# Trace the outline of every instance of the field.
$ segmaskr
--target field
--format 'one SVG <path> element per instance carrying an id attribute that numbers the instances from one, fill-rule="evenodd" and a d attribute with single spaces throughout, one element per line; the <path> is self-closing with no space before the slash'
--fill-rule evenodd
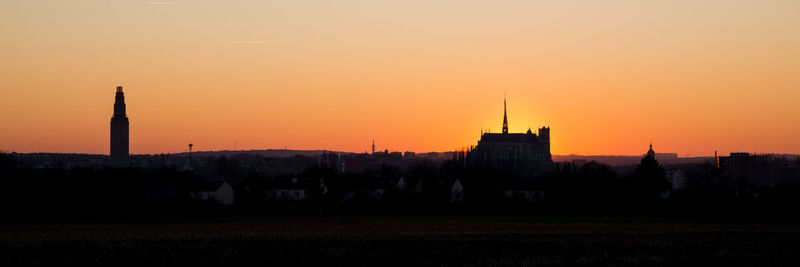
<path id="1" fill-rule="evenodd" d="M 131 266 L 224 265 L 260 264 L 265 265 L 385 266 L 447 265 L 466 266 L 520 265 L 561 266 L 569 265 L 636 266 L 713 265 L 726 266 L 795 266 L 800 244 L 800 226 L 781 224 L 694 222 L 655 223 L 645 220 L 582 220 L 516 217 L 438 217 L 310 217 L 184 220 L 150 220 L 142 222 L 35 225 L 0 225 L 0 266 L 69 264 Z"/>

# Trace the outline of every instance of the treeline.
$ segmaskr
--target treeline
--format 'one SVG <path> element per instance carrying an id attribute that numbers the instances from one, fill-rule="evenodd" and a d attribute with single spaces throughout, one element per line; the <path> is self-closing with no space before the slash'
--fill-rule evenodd
<path id="1" fill-rule="evenodd" d="M 532 177 L 518 177 L 511 173 L 500 170 L 475 167 L 457 159 L 441 162 L 418 160 L 397 166 L 385 164 L 356 173 L 341 172 L 321 166 L 315 158 L 299 156 L 291 158 L 271 158 L 255 155 L 240 155 L 229 157 L 201 157 L 185 164 L 172 164 L 155 156 L 147 166 L 120 168 L 37 168 L 19 161 L 9 154 L 0 154 L 0 180 L 5 190 L 0 196 L 0 208 L 4 217 L 77 218 L 142 216 L 159 216 L 264 215 L 288 213 L 316 214 L 325 213 L 395 213 L 432 212 L 523 213 L 634 214 L 759 214 L 792 215 L 800 206 L 800 160 L 787 158 L 753 157 L 745 170 L 720 168 L 715 162 L 664 167 L 653 157 L 644 157 L 639 165 L 628 167 L 613 167 L 595 162 L 579 164 L 558 162 L 548 174 Z M 221 201 L 229 194 L 232 199 Z"/>

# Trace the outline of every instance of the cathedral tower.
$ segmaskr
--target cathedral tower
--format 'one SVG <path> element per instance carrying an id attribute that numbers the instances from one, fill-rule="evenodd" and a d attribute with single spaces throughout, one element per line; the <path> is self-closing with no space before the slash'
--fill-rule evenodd
<path id="1" fill-rule="evenodd" d="M 114 112 L 110 122 L 110 154 L 112 163 L 127 163 L 129 156 L 129 121 L 126 115 L 126 106 L 124 100 L 124 95 L 122 87 L 118 86 L 116 89 L 116 93 L 114 107 Z"/>
<path id="2" fill-rule="evenodd" d="M 481 132 L 481 137 L 477 145 L 469 151 L 467 159 L 470 164 L 484 168 L 501 170 L 504 172 L 512 173 L 518 177 L 531 177 L 546 174 L 555 167 L 550 150 L 550 128 L 546 126 L 538 129 L 538 134 L 533 132 L 530 128 L 526 133 L 510 133 L 508 127 L 507 106 L 507 102 L 504 96 L 504 111 L 502 133 Z"/>

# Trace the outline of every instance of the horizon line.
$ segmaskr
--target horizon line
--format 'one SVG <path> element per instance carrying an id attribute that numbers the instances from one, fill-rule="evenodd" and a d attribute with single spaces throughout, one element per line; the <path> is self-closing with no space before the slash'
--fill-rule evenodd
<path id="1" fill-rule="evenodd" d="M 209 153 L 232 152 L 240 152 L 242 153 L 264 151 L 285 151 L 308 152 L 321 152 L 325 151 L 338 153 L 353 154 L 372 154 L 368 152 L 361 152 L 343 151 L 327 149 L 299 149 L 277 148 L 269 148 L 265 149 L 244 149 L 232 150 L 228 149 L 218 150 L 210 150 L 192 151 L 192 153 Z M 110 154 L 92 153 L 72 152 L 27 152 L 5 151 L 0 150 L 0 154 L 61 154 L 68 155 L 68 154 L 83 155 L 110 156 Z M 637 154 L 582 154 L 571 153 L 567 154 L 551 154 L 551 156 L 568 156 L 591 157 L 631 157 L 644 155 L 647 153 Z M 713 158 L 714 154 L 708 155 L 683 155 L 673 152 L 656 152 L 657 155 L 674 155 L 678 158 Z M 751 155 L 773 155 L 800 156 L 800 153 L 758 152 L 737 151 L 729 153 L 747 153 Z M 416 154 L 441 153 L 463 152 L 459 150 L 439 151 L 416 152 L 418 151 L 394 151 L 390 150 L 389 153 L 396 152 L 404 153 L 407 152 L 412 152 Z M 151 155 L 157 155 L 164 154 L 169 155 L 188 154 L 188 151 L 180 152 L 152 153 L 131 153 L 130 155 L 144 156 Z M 378 153 L 385 153 L 385 150 Z M 724 156 L 720 154 L 719 156 Z"/>

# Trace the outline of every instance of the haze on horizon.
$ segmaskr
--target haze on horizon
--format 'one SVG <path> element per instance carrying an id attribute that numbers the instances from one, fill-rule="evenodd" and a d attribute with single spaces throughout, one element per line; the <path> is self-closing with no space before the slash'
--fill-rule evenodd
<path id="1" fill-rule="evenodd" d="M 183 152 L 189 142 L 198 150 L 288 148 L 361 152 L 369 150 L 373 138 L 378 150 L 442 151 L 475 145 L 482 128 L 500 132 L 503 94 L 507 94 L 510 132 L 522 132 L 548 124 L 552 129 L 552 154 L 643 154 L 652 139 L 657 151 L 697 156 L 742 151 L 765 153 L 800 153 L 800 107 L 800 1 L 783 1 L 293 1 L 34 1 L 10 0 L 0 10 L 0 91 L 0 151 L 108 153 L 109 126 L 116 85 L 124 86 L 131 125 L 131 154 Z"/>

